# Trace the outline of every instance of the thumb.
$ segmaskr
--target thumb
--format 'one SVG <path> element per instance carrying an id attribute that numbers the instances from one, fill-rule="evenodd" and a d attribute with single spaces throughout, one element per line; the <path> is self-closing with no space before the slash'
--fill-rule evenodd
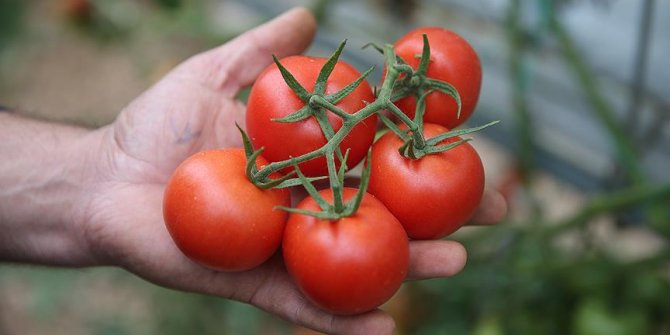
<path id="1" fill-rule="evenodd" d="M 272 62 L 272 54 L 282 57 L 302 53 L 312 41 L 316 30 L 316 21 L 313 15 L 307 9 L 298 7 L 288 11 L 268 22 L 244 33 L 224 45 L 195 56 L 188 65 L 189 71 L 201 77 L 207 85 L 226 94 L 235 95 L 240 88 L 249 85 L 267 65 Z"/>

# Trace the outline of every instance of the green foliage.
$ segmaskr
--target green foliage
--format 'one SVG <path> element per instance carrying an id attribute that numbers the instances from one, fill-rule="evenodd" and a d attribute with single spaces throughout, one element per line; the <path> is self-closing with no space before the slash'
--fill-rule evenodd
<path id="1" fill-rule="evenodd" d="M 22 25 L 24 6 L 24 2 L 20 0 L 0 0 L 0 51 L 1 53 L 18 34 Z"/>
<path id="2" fill-rule="evenodd" d="M 435 280 L 410 284 L 413 310 L 412 321 L 404 331 L 409 334 L 590 334 L 646 334 L 659 331 L 670 325 L 664 316 L 670 315 L 670 284 L 661 267 L 669 258 L 666 250 L 650 259 L 627 263 L 615 259 L 602 252 L 592 250 L 569 255 L 564 248 L 553 242 L 557 236 L 544 237 L 533 232 L 534 228 L 510 229 L 504 225 L 463 239 L 470 253 L 469 262 L 464 271 L 455 277 L 445 280 Z"/>
<path id="3" fill-rule="evenodd" d="M 154 0 L 154 2 L 163 8 L 167 9 L 168 10 L 174 10 L 179 9 L 182 5 L 183 0 Z"/>

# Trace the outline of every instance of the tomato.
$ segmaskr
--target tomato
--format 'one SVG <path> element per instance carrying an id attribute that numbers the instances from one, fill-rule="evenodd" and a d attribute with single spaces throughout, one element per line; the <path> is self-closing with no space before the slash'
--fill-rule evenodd
<path id="1" fill-rule="evenodd" d="M 246 160 L 243 149 L 225 149 L 199 152 L 184 161 L 175 171 L 168 182 L 164 193 L 163 212 L 165 223 L 170 234 L 179 249 L 187 256 L 196 262 L 214 269 L 228 271 L 238 271 L 247 270 L 259 265 L 269 258 L 278 248 L 281 242 L 284 226 L 288 217 L 287 212 L 274 208 L 279 205 L 290 206 L 289 190 L 283 189 L 261 190 L 248 180 L 245 173 Z M 260 165 L 268 163 L 260 156 L 256 162 Z"/>
<path id="2" fill-rule="evenodd" d="M 336 314 L 358 314 L 374 309 L 389 299 L 399 288 L 407 273 L 409 261 L 409 246 L 407 236 L 397 219 L 373 196 L 366 194 L 358 211 L 352 216 L 331 221 L 300 214 L 291 214 L 287 223 L 283 241 L 283 255 L 287 270 L 294 279 L 301 291 L 314 303 L 321 308 Z M 312 210 L 320 210 L 314 198 L 309 197 L 298 204 L 297 208 Z M 352 188 L 344 188 L 344 201 L 353 199 L 357 190 Z M 319 193 L 332 204 L 332 194 L 329 189 Z"/>
<path id="3" fill-rule="evenodd" d="M 271 162 L 280 161 L 299 156 L 322 147 L 327 141 L 315 117 L 292 123 L 279 123 L 271 120 L 284 117 L 300 109 L 305 105 L 284 81 L 276 64 L 272 64 L 261 73 L 253 85 L 248 98 L 246 124 L 251 141 L 256 148 L 264 147 L 263 156 Z M 351 149 L 347 162 L 347 167 L 353 167 L 363 159 L 374 139 L 377 116 L 372 116 L 356 125 L 340 145 L 342 152 Z M 309 92 L 313 92 L 316 79 L 326 59 L 303 56 L 290 56 L 280 61 L 283 66 L 290 71 L 299 83 Z M 335 67 L 327 82 L 325 95 L 334 94 L 356 80 L 361 74 L 347 63 L 339 61 Z M 349 114 L 353 114 L 375 99 L 369 84 L 365 80 L 352 92 L 335 105 Z M 306 176 L 327 175 L 326 158 L 320 157 L 298 165 Z M 330 123 L 335 131 L 341 128 L 343 119 L 330 112 L 326 112 Z"/>
<path id="4" fill-rule="evenodd" d="M 445 152 L 427 155 L 417 160 L 404 157 L 397 150 L 404 143 L 394 132 L 387 132 L 373 146 L 371 160 L 371 171 L 368 191 L 379 199 L 403 225 L 409 237 L 415 239 L 436 239 L 451 234 L 463 225 L 472 217 L 480 202 L 484 187 L 484 169 L 478 154 L 470 144 L 464 143 Z M 448 131 L 444 127 L 433 124 L 424 124 L 424 134 L 427 139 Z M 440 145 L 454 142 L 461 139 L 457 137 L 442 141 Z"/>
<path id="5" fill-rule="evenodd" d="M 480 91 L 482 76 L 481 64 L 475 51 L 466 40 L 453 32 L 439 27 L 423 27 L 412 31 L 400 38 L 394 45 L 394 52 L 415 69 L 419 66 L 420 58 L 416 56 L 422 54 L 423 44 L 423 34 L 427 35 L 430 47 L 430 61 L 427 72 L 427 77 L 451 83 L 457 90 L 461 98 L 462 106 L 460 118 L 457 118 L 458 107 L 454 99 L 448 95 L 437 91 L 433 92 L 426 97 L 426 111 L 424 117 L 425 123 L 435 123 L 450 128 L 454 128 L 466 121 L 472 113 L 477 103 Z M 416 105 L 416 98 L 412 95 L 395 102 L 397 106 L 410 117 L 414 117 Z"/>

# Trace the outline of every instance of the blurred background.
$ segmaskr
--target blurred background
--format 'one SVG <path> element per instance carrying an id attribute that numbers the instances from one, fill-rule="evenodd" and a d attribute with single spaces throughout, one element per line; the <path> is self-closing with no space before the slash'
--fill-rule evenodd
<path id="1" fill-rule="evenodd" d="M 464 36 L 476 49 L 483 63 L 484 81 L 478 108 L 468 123 L 473 126 L 497 119 L 503 122 L 473 137 L 485 165 L 489 187 L 500 189 L 511 205 L 508 218 L 496 227 L 466 227 L 451 237 L 464 243 L 469 251 L 469 261 L 463 272 L 452 278 L 407 283 L 385 307 L 398 321 L 398 334 L 576 334 L 581 335 L 670 334 L 670 38 L 670 2 L 647 0 L 341 0 L 222 1 L 206 0 L 0 0 L 0 102 L 26 115 L 94 127 L 109 124 L 126 104 L 186 57 L 221 43 L 297 4 L 313 9 L 319 20 L 319 31 L 308 55 L 328 56 L 342 39 L 350 40 L 342 58 L 361 70 L 383 62 L 378 52 L 359 49 L 368 42 L 391 43 L 415 26 L 444 26 Z M 159 288 L 116 268 L 72 270 L 2 264 L 0 268 L 0 334 L 313 334 L 244 304 Z M 379 83 L 379 70 L 369 80 Z"/>

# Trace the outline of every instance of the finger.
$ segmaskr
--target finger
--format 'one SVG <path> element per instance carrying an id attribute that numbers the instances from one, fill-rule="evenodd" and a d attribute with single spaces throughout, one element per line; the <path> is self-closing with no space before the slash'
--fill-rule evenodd
<path id="1" fill-rule="evenodd" d="M 349 334 L 353 335 L 358 334 L 364 335 L 373 334 L 394 334 L 395 322 L 388 314 L 380 310 L 375 310 L 364 314 L 349 316 L 334 316 L 329 328 L 335 334 Z M 328 332 L 328 328 L 324 331 Z"/>
<path id="2" fill-rule="evenodd" d="M 375 310 L 363 314 L 347 316 L 333 315 L 317 307 L 305 298 L 290 278 L 280 262 L 281 256 L 277 256 L 258 268 L 244 272 L 227 273 L 207 269 L 190 261 L 173 246 L 168 250 L 172 257 L 155 257 L 155 259 L 171 259 L 170 267 L 151 259 L 150 263 L 135 264 L 126 268 L 146 279 L 163 286 L 181 290 L 219 296 L 248 303 L 293 323 L 329 334 L 364 335 L 373 334 L 392 335 L 396 324 L 389 315 L 379 310 Z"/>
<path id="3" fill-rule="evenodd" d="M 294 320 L 289 320 L 296 324 L 328 334 L 337 335 L 367 335 L 371 334 L 390 335 L 394 333 L 395 326 L 395 322 L 387 313 L 377 309 L 372 311 L 357 315 L 345 316 L 332 315 L 317 309 L 311 310 L 315 307 L 310 307 L 299 314 L 298 318 Z"/>
<path id="4" fill-rule="evenodd" d="M 316 29 L 316 21 L 312 13 L 303 8 L 294 8 L 264 24 L 246 32 L 225 44 L 195 57 L 194 63 L 207 84 L 214 88 L 230 95 L 236 94 L 239 89 L 250 84 L 267 65 L 271 63 L 273 54 L 282 57 L 301 53 L 307 48 L 313 39 Z"/>
<path id="5" fill-rule="evenodd" d="M 484 192 L 481 202 L 470 223 L 472 225 L 489 225 L 496 224 L 504 218 L 507 212 L 507 203 L 504 197 L 497 191 L 487 189 Z"/>
<path id="6" fill-rule="evenodd" d="M 363 314 L 347 316 L 333 315 L 317 307 L 306 299 L 287 275 L 282 268 L 269 277 L 259 286 L 255 289 L 248 302 L 269 312 L 280 316 L 296 324 L 330 334 L 364 335 L 371 334 L 392 334 L 395 327 L 393 319 L 387 314 L 379 310 L 374 310 Z"/>
<path id="7" fill-rule="evenodd" d="M 452 276 L 461 271 L 465 265 L 467 260 L 467 254 L 465 248 L 459 243 L 454 241 L 440 240 L 432 240 L 428 241 L 410 241 L 410 266 L 407 279 L 411 280 L 444 277 Z"/>

